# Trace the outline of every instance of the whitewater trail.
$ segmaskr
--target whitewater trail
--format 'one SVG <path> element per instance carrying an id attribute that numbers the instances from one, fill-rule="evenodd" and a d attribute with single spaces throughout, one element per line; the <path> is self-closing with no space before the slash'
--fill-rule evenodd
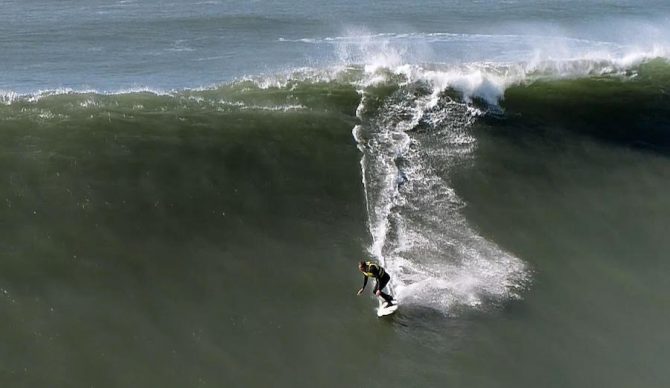
<path id="1" fill-rule="evenodd" d="M 406 82 L 390 95 L 376 108 L 372 102 L 380 97 L 369 95 L 365 88 L 361 90 L 362 98 L 357 114 L 362 123 L 353 129 L 353 134 L 363 155 L 360 162 L 368 214 L 369 229 L 372 241 L 368 249 L 370 256 L 381 262 L 392 276 L 391 290 L 402 303 L 428 307 L 446 314 L 453 313 L 455 306 L 480 306 L 487 300 L 502 300 L 519 297 L 519 293 L 528 281 L 528 269 L 523 261 L 477 234 L 461 213 L 464 204 L 448 183 L 448 167 L 471 157 L 476 142 L 468 131 L 478 112 L 466 103 L 455 100 L 443 93 L 449 85 L 421 82 Z"/>

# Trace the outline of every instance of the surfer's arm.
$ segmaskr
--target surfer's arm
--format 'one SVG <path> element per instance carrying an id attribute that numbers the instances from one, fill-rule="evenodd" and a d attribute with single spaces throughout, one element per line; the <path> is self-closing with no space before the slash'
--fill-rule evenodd
<path id="1" fill-rule="evenodd" d="M 367 284 L 368 279 L 367 276 L 364 276 L 364 280 L 362 288 L 358 291 L 358 295 L 360 295 L 363 291 L 365 288 Z"/>

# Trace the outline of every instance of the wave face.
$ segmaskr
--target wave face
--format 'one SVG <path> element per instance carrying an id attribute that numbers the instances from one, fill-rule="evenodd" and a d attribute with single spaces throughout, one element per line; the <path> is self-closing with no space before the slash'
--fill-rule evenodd
<path id="1" fill-rule="evenodd" d="M 524 288 L 530 283 L 530 270 L 523 260 L 487 239 L 469 224 L 462 211 L 466 204 L 451 187 L 450 174 L 464 163 L 472 163 L 477 144 L 474 129 L 481 120 L 494 124 L 514 122 L 517 127 L 558 127 L 607 140 L 662 149 L 670 145 L 670 98 L 670 67 L 664 58 L 632 61 L 588 60 L 496 65 L 390 65 L 344 66 L 325 70 L 308 69 L 267 77 L 250 78 L 218 87 L 176 91 L 129 90 L 116 93 L 60 90 L 22 95 L 4 92 L 0 106 L 0 122 L 7 134 L 47 133 L 53 141 L 96 131 L 113 143 L 116 136 L 131 136 L 133 131 L 156 135 L 204 130 L 242 133 L 274 125 L 273 136 L 293 137 L 292 128 L 313 121 L 315 131 L 323 132 L 327 142 L 330 125 L 349 125 L 362 156 L 360 163 L 370 233 L 369 256 L 383 262 L 393 276 L 392 290 L 404 304 L 429 308 L 450 315 L 462 308 L 477 308 L 520 297 Z M 316 164 L 323 163 L 318 150 L 307 146 L 299 151 Z M 263 140 L 251 135 L 247 148 Z"/>

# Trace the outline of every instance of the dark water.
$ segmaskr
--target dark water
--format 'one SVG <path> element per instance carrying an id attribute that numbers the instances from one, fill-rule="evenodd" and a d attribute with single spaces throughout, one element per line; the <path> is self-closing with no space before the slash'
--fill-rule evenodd
<path id="1" fill-rule="evenodd" d="M 3 375 L 14 385 L 194 385 L 200 382 L 247 384 L 257 368 L 277 365 L 276 355 L 266 350 L 289 345 L 277 335 L 298 335 L 330 307 L 323 302 L 344 291 L 328 274 L 350 275 L 349 260 L 358 254 L 365 234 L 360 183 L 357 152 L 351 138 L 352 118 L 343 113 L 238 111 L 218 113 L 186 112 L 182 115 L 146 111 L 133 115 L 98 109 L 92 119 L 5 121 L 2 137 L 3 193 L 3 333 L 8 333 Z M 47 105 L 68 106 L 70 97 L 58 96 L 43 102 Z M 147 96 L 121 96 L 108 99 L 141 101 Z M 259 375 L 257 383 L 270 384 L 270 377 Z M 356 105 L 339 106 L 351 112 Z M 351 92 L 342 97 L 352 103 Z"/>
<path id="2" fill-rule="evenodd" d="M 533 285 L 521 304 L 514 306 L 504 320 L 486 321 L 484 330 L 493 342 L 482 345 L 480 356 L 505 349 L 495 360 L 504 364 L 488 365 L 486 373 L 502 377 L 505 385 L 582 386 L 663 386 L 669 382 L 663 366 L 669 340 L 663 322 L 668 319 L 667 283 L 664 279 L 668 270 L 666 229 L 670 207 L 664 198 L 668 188 L 667 155 L 652 150 L 620 145 L 617 141 L 571 132 L 574 127 L 550 128 L 545 124 L 538 127 L 500 131 L 499 127 L 484 127 L 478 143 L 480 147 L 475 165 L 459 173 L 456 186 L 470 205 L 464 212 L 485 236 L 495 236 L 496 241 L 530 262 L 533 267 Z M 532 369 L 518 360 L 535 357 Z M 642 134 L 639 141 L 648 139 Z"/>
<path id="3" fill-rule="evenodd" d="M 0 243 L 0 385 L 11 387 L 371 386 L 376 387 L 667 387 L 670 381 L 665 362 L 670 356 L 667 238 L 670 214 L 670 70 L 666 3 L 657 2 L 530 2 L 310 3 L 144 2 L 7 2 L 0 13 Z M 362 280 L 355 264 L 364 256 L 380 261 L 392 276 L 391 290 L 402 304 L 395 315 L 378 320 L 372 295 L 355 296 Z"/>

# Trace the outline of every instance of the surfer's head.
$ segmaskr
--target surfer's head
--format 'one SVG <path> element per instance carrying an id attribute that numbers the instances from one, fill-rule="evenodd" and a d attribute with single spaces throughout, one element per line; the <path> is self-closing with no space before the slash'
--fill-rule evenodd
<path id="1" fill-rule="evenodd" d="M 367 265 L 365 260 L 361 260 L 358 265 L 359 270 L 364 271 L 367 269 Z"/>

